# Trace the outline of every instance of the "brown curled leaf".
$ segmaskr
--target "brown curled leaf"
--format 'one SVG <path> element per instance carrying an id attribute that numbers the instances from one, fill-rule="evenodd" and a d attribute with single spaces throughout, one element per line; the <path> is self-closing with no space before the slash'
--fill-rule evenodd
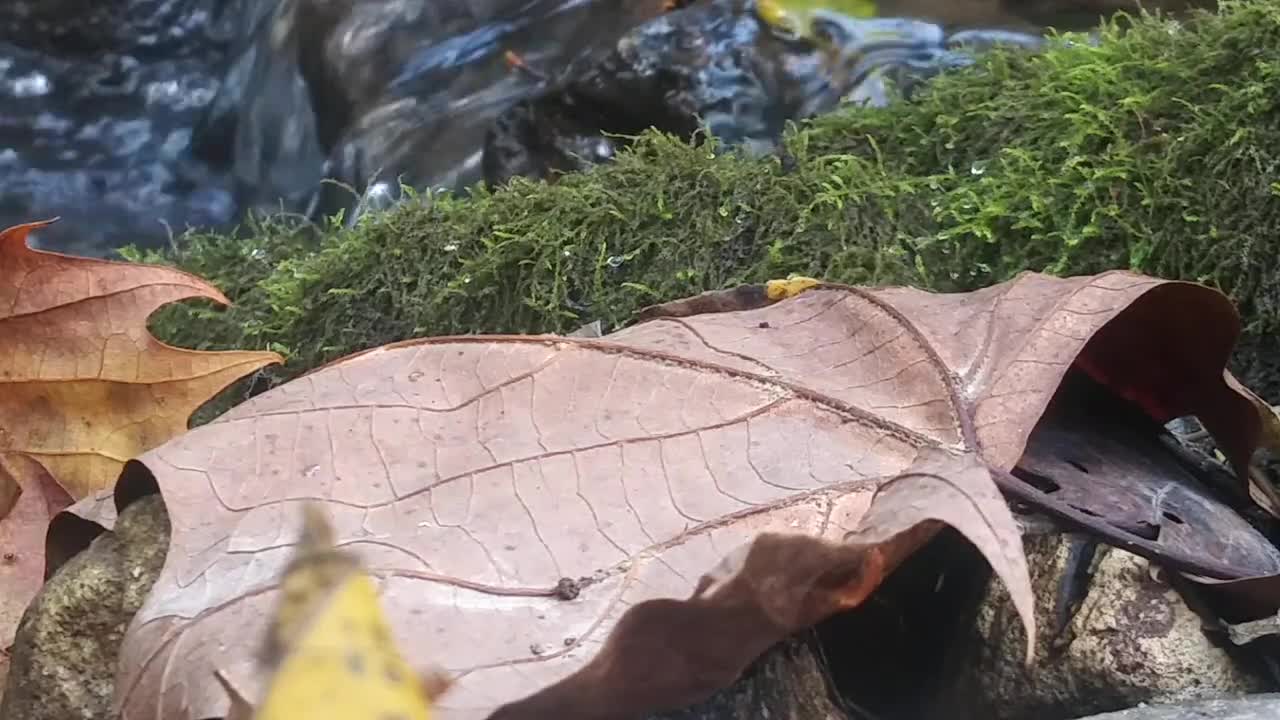
<path id="1" fill-rule="evenodd" d="M 1275 453 L 1280 452 L 1280 415 L 1275 408 L 1243 385 L 1228 372 L 1224 379 L 1229 387 L 1247 399 L 1256 411 L 1259 422 L 1257 445 L 1255 449 L 1263 449 Z M 1237 473 L 1246 472 L 1249 479 L 1249 491 L 1254 501 L 1274 516 L 1280 518 L 1280 491 L 1253 462 L 1249 462 L 1248 471 L 1236 466 Z M 1236 463 L 1245 461 L 1239 454 L 1235 459 Z"/>
<path id="2" fill-rule="evenodd" d="M 0 485 L 11 483 L 21 488 L 7 516 L 0 520 L 0 648 L 7 648 L 11 643 L 14 632 L 28 603 L 43 583 L 45 566 L 44 551 L 46 532 L 50 519 L 61 510 L 71 504 L 71 498 L 38 462 L 24 455 L 0 453 Z"/>
<path id="3" fill-rule="evenodd" d="M 53 517 L 49 523 L 44 542 L 44 578 L 48 578 L 69 559 L 88 547 L 91 542 L 104 532 L 114 529 L 117 515 L 114 493 L 110 490 L 99 490 L 67 507 Z"/>
<path id="4" fill-rule="evenodd" d="M 358 553 L 379 583 L 388 617 L 416 668 L 443 662 L 457 682 L 436 709 L 444 718 L 525 717 L 555 687 L 591 685 L 591 703 L 553 707 L 556 717 L 614 717 L 680 703 L 730 681 L 747 662 L 784 633 L 862 600 L 897 563 L 944 523 L 954 525 L 986 555 L 1023 611 L 1031 604 L 1016 531 L 991 479 L 1008 477 L 1042 413 L 1073 362 L 1153 413 L 1249 405 L 1223 385 L 1222 367 L 1238 322 L 1226 298 L 1204 287 L 1120 273 L 1062 280 L 1033 274 L 972 294 L 940 295 L 914 290 L 818 286 L 775 304 L 744 310 L 719 302 L 712 313 L 655 313 L 643 324 L 598 339 L 494 336 L 416 340 L 354 355 L 255 398 L 219 419 L 153 450 L 127 466 L 122 482 L 155 477 L 170 510 L 174 536 L 163 573 L 127 636 L 116 686 L 125 720 L 192 720 L 224 713 L 228 701 L 213 672 L 254 700 L 252 649 L 278 593 L 276 579 L 290 556 L 300 502 L 324 502 L 341 546 Z M 641 686 L 612 670 L 608 682 L 584 683 L 607 660 L 676 668 Z M 1183 349 L 1158 372 L 1136 373 L 1143 347 Z M 688 629 L 658 657 L 642 629 L 665 624 Z M 1151 313 L 1218 321 L 1210 327 L 1145 327 Z M 713 628 L 728 641 L 703 641 Z"/>

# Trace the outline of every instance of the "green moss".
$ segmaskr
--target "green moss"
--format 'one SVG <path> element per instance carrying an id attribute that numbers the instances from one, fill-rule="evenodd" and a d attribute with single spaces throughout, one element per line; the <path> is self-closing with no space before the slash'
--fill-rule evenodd
<path id="1" fill-rule="evenodd" d="M 1254 338 L 1274 333 L 1279 325 L 1280 269 L 1274 237 L 1280 230 L 1280 111 L 1280 0 L 1226 3 L 1220 15 L 1202 16 L 1183 29 L 1156 18 L 1139 18 L 1123 32 L 1108 27 L 1101 47 L 1063 43 L 1042 54 L 992 53 L 977 68 L 938 79 L 915 102 L 881 110 L 850 110 L 807 123 L 788 135 L 784 157 L 751 160 L 651 133 L 614 163 L 549 184 L 518 181 L 497 193 L 422 198 L 348 229 L 326 228 L 315 238 L 279 222 L 263 223 L 233 237 L 194 236 L 176 262 L 222 287 L 238 306 L 220 314 L 203 307 L 170 307 L 153 320 L 160 336 L 191 347 L 273 347 L 289 355 L 284 377 L 356 350 L 414 336 L 483 332 L 564 332 L 597 318 L 614 328 L 644 305 L 718 287 L 800 273 L 851 283 L 909 283 L 948 291 L 996 283 L 1026 268 L 1070 275 L 1119 268 L 1215 284 L 1238 301 Z"/>

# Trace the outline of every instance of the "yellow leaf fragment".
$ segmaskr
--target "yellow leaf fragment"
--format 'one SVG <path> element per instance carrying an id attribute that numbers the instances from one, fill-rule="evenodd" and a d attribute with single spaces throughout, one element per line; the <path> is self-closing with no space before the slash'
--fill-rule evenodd
<path id="1" fill-rule="evenodd" d="M 394 646 L 388 625 L 379 607 L 376 588 L 367 574 L 359 573 L 345 580 L 286 657 L 274 677 L 265 701 L 256 720 L 379 720 L 390 717 L 406 720 L 426 720 L 430 717 L 429 700 L 420 681 Z"/>
<path id="2" fill-rule="evenodd" d="M 308 505 L 298 554 L 285 572 L 281 595 L 262 657 L 275 670 L 267 695 L 254 720 L 427 720 L 432 696 L 444 690 L 449 681 L 440 674 L 420 678 L 396 648 L 372 579 L 364 572 L 355 556 L 332 546 L 332 532 L 318 507 Z"/>
<path id="3" fill-rule="evenodd" d="M 850 18 L 869 18 L 877 15 L 877 6 L 873 0 L 757 0 L 756 11 L 759 17 L 765 24 L 791 36 L 814 39 L 813 26 L 813 18 L 817 13 L 832 13 Z"/>
<path id="4" fill-rule="evenodd" d="M 769 300 L 778 301 L 796 296 L 808 289 L 821 285 L 821 281 L 813 278 L 801 276 L 794 276 L 784 280 L 777 279 L 768 281 L 766 285 L 766 294 Z"/>

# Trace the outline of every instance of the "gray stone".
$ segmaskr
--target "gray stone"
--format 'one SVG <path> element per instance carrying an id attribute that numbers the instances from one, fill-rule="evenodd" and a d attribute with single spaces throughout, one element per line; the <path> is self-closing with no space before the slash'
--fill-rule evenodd
<path id="1" fill-rule="evenodd" d="M 806 633 L 775 646 L 751 666 L 738 681 L 704 701 L 688 708 L 652 716 L 646 720 L 755 720 L 761 718 L 772 720 L 845 720 L 852 715 L 836 705 L 816 636 L 812 633 Z"/>
<path id="2" fill-rule="evenodd" d="M 1169 703 L 1261 692 L 1276 689 L 1204 634 L 1200 618 L 1146 560 L 1121 550 L 1100 545 L 1094 563 L 1094 578 L 1079 610 L 1062 634 L 1054 638 L 1055 598 L 1066 565 L 1071 536 L 1051 533 L 1023 537 L 1036 595 L 1036 620 L 1039 633 L 1035 664 L 1028 669 L 1022 662 L 1023 629 L 1002 587 L 993 583 L 978 613 L 975 640 L 966 651 L 966 672 L 955 690 L 954 717 L 1006 720 L 1062 720 L 1149 703 Z"/>
<path id="3" fill-rule="evenodd" d="M 16 634 L 7 686 L 0 704 L 0 720 L 106 720 L 112 717 L 112 696 L 117 654 L 128 624 L 141 605 L 163 566 L 169 538 L 169 520 L 161 497 L 157 493 L 137 499 L 120 513 L 113 532 L 103 532 L 87 549 L 69 560 L 53 575 L 24 614 Z"/>
<path id="4" fill-rule="evenodd" d="M 1246 697 L 1198 701 L 1184 704 L 1144 706 L 1083 718 L 1077 720 L 1272 720 L 1280 717 L 1280 694 L 1265 694 Z"/>

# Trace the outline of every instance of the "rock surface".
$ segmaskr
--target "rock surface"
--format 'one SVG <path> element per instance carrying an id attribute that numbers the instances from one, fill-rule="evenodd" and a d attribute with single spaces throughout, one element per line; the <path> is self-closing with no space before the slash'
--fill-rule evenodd
<path id="1" fill-rule="evenodd" d="M 546 178 L 554 173 L 580 169 L 612 157 L 617 136 L 633 134 L 649 126 L 687 138 L 701 127 L 727 145 L 762 154 L 773 149 L 787 122 L 831 111 L 844 99 L 860 104 L 884 105 L 892 95 L 884 88 L 880 72 L 894 74 L 895 85 L 906 91 L 912 84 L 951 65 L 963 65 L 969 57 L 948 50 L 946 31 L 938 24 L 906 18 L 849 19 L 831 23 L 834 52 L 780 38 L 748 7 L 726 2 L 706 2 L 663 15 L 627 33 L 600 62 L 568 77 L 564 87 L 518 103 L 498 117 L 484 143 L 484 179 L 495 186 L 515 176 Z"/>
<path id="2" fill-rule="evenodd" d="M 1035 666 L 1028 670 L 1018 656 L 1026 639 L 1002 589 L 992 585 L 980 610 L 975 628 L 978 636 L 963 664 L 970 668 L 955 693 L 957 705 L 965 705 L 970 717 L 997 720 L 1064 720 L 1084 714 L 1116 710 L 1148 702 L 1173 702 L 1259 692 L 1275 688 L 1264 675 L 1251 671 L 1244 652 L 1234 657 L 1214 644 L 1202 629 L 1202 620 L 1173 588 L 1158 578 L 1150 563 L 1124 551 L 1103 546 L 1098 548 L 1093 580 L 1079 609 L 1063 632 L 1055 637 L 1055 604 L 1063 574 L 1068 572 L 1072 535 L 1054 533 L 1023 537 L 1037 598 L 1036 619 L 1040 632 Z"/>
<path id="3" fill-rule="evenodd" d="M 1280 717 L 1280 694 L 1264 694 L 1239 698 L 1216 699 L 1180 704 L 1144 706 L 1082 718 L 1077 720 L 1271 720 Z"/>
<path id="4" fill-rule="evenodd" d="M 167 551 L 169 528 L 168 517 L 159 494 L 137 499 L 120 513 L 113 531 L 102 533 L 88 548 L 68 561 L 52 576 L 25 613 L 16 635 L 6 690 L 0 704 L 0 720 L 104 720 L 112 716 L 113 687 L 116 659 L 125 629 L 160 572 Z"/>
<path id="5" fill-rule="evenodd" d="M 650 716 L 645 720 L 754 720 L 761 718 L 768 720 L 846 720 L 859 717 L 851 714 L 834 699 L 819 646 L 811 632 L 777 645 L 753 664 L 736 683 L 702 702 L 688 708 Z"/>

